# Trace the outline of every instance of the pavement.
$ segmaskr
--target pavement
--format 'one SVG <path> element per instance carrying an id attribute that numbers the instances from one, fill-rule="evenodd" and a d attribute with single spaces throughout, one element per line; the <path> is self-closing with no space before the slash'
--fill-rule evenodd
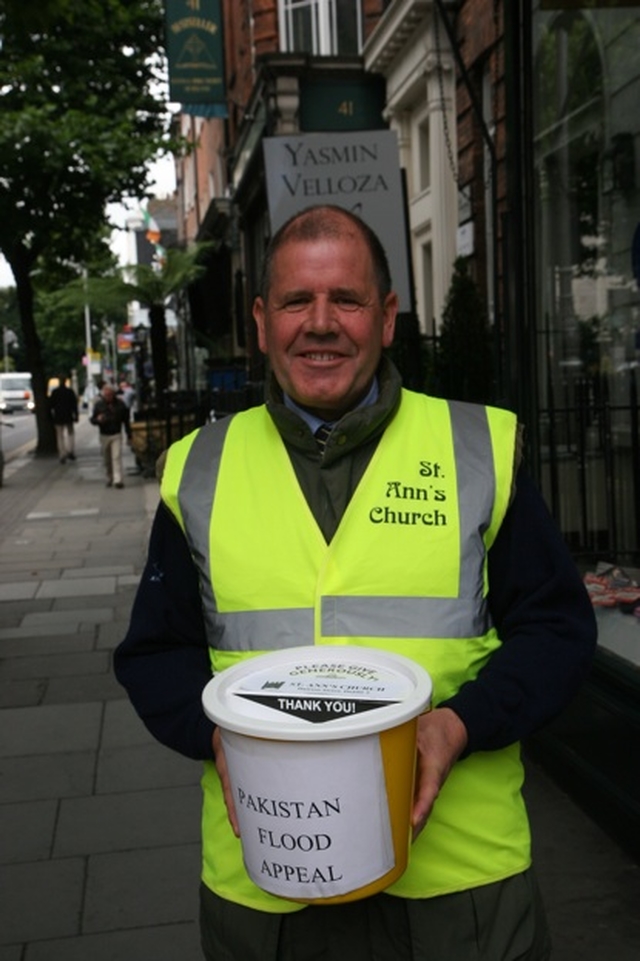
<path id="1" fill-rule="evenodd" d="M 56 458 L 36 458 L 24 449 L 6 463 L 0 498 L 0 961 L 200 961 L 198 924 L 200 765 L 155 744 L 137 718 L 111 671 L 111 653 L 125 633 L 158 496 L 157 482 L 137 474 L 130 451 L 125 454 L 125 489 L 106 488 L 96 431 L 83 415 L 76 431 L 76 461 L 61 465 Z M 527 785 L 537 869 L 550 920 L 555 947 L 554 961 L 638 961 L 640 954 L 640 867 L 529 759 Z"/>

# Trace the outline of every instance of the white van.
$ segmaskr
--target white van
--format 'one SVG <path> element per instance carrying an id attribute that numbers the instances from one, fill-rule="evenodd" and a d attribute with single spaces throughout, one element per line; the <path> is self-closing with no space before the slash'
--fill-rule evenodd
<path id="1" fill-rule="evenodd" d="M 34 411 L 35 407 L 32 386 L 32 378 L 30 373 L 23 373 L 14 372 L 10 373 L 0 373 L 0 413 L 10 413 L 16 410 L 25 410 Z"/>

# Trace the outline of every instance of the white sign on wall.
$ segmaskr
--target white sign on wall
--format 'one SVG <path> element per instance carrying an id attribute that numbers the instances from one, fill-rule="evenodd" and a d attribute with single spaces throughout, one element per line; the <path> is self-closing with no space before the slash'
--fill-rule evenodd
<path id="1" fill-rule="evenodd" d="M 289 217 L 308 207 L 323 204 L 333 204 L 347 209 L 361 217 L 378 235 L 386 251 L 391 271 L 393 286 L 399 297 L 401 311 L 411 311 L 409 258 L 405 212 L 397 138 L 394 131 L 356 131 L 341 133 L 317 133 L 263 139 L 268 200 L 271 228 L 274 233 Z"/>

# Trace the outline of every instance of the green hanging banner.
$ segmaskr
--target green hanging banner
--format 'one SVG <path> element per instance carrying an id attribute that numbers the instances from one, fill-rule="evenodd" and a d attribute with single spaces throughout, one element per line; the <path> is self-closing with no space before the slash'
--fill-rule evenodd
<path id="1" fill-rule="evenodd" d="M 225 104 L 223 27 L 220 0 L 166 0 L 165 10 L 166 28 L 166 48 L 169 66 L 169 101 L 186 104 Z"/>

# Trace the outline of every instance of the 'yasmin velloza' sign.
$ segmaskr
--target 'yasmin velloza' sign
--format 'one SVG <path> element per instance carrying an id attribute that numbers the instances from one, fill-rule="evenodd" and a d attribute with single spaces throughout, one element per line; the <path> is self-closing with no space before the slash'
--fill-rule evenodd
<path id="1" fill-rule="evenodd" d="M 224 49 L 220 0 L 166 0 L 165 14 L 166 30 L 166 47 L 169 66 L 170 101 L 186 104 L 205 104 L 224 103 L 226 97 L 224 81 Z"/>
<path id="2" fill-rule="evenodd" d="M 361 217 L 380 237 L 388 257 L 394 287 L 399 297 L 401 311 L 411 311 L 409 260 L 407 245 L 406 223 L 397 138 L 394 131 L 370 131 L 306 134 L 294 136 L 264 138 L 263 143 L 271 231 L 275 232 L 289 217 L 307 207 L 323 204 L 332 204 L 346 208 Z"/>

